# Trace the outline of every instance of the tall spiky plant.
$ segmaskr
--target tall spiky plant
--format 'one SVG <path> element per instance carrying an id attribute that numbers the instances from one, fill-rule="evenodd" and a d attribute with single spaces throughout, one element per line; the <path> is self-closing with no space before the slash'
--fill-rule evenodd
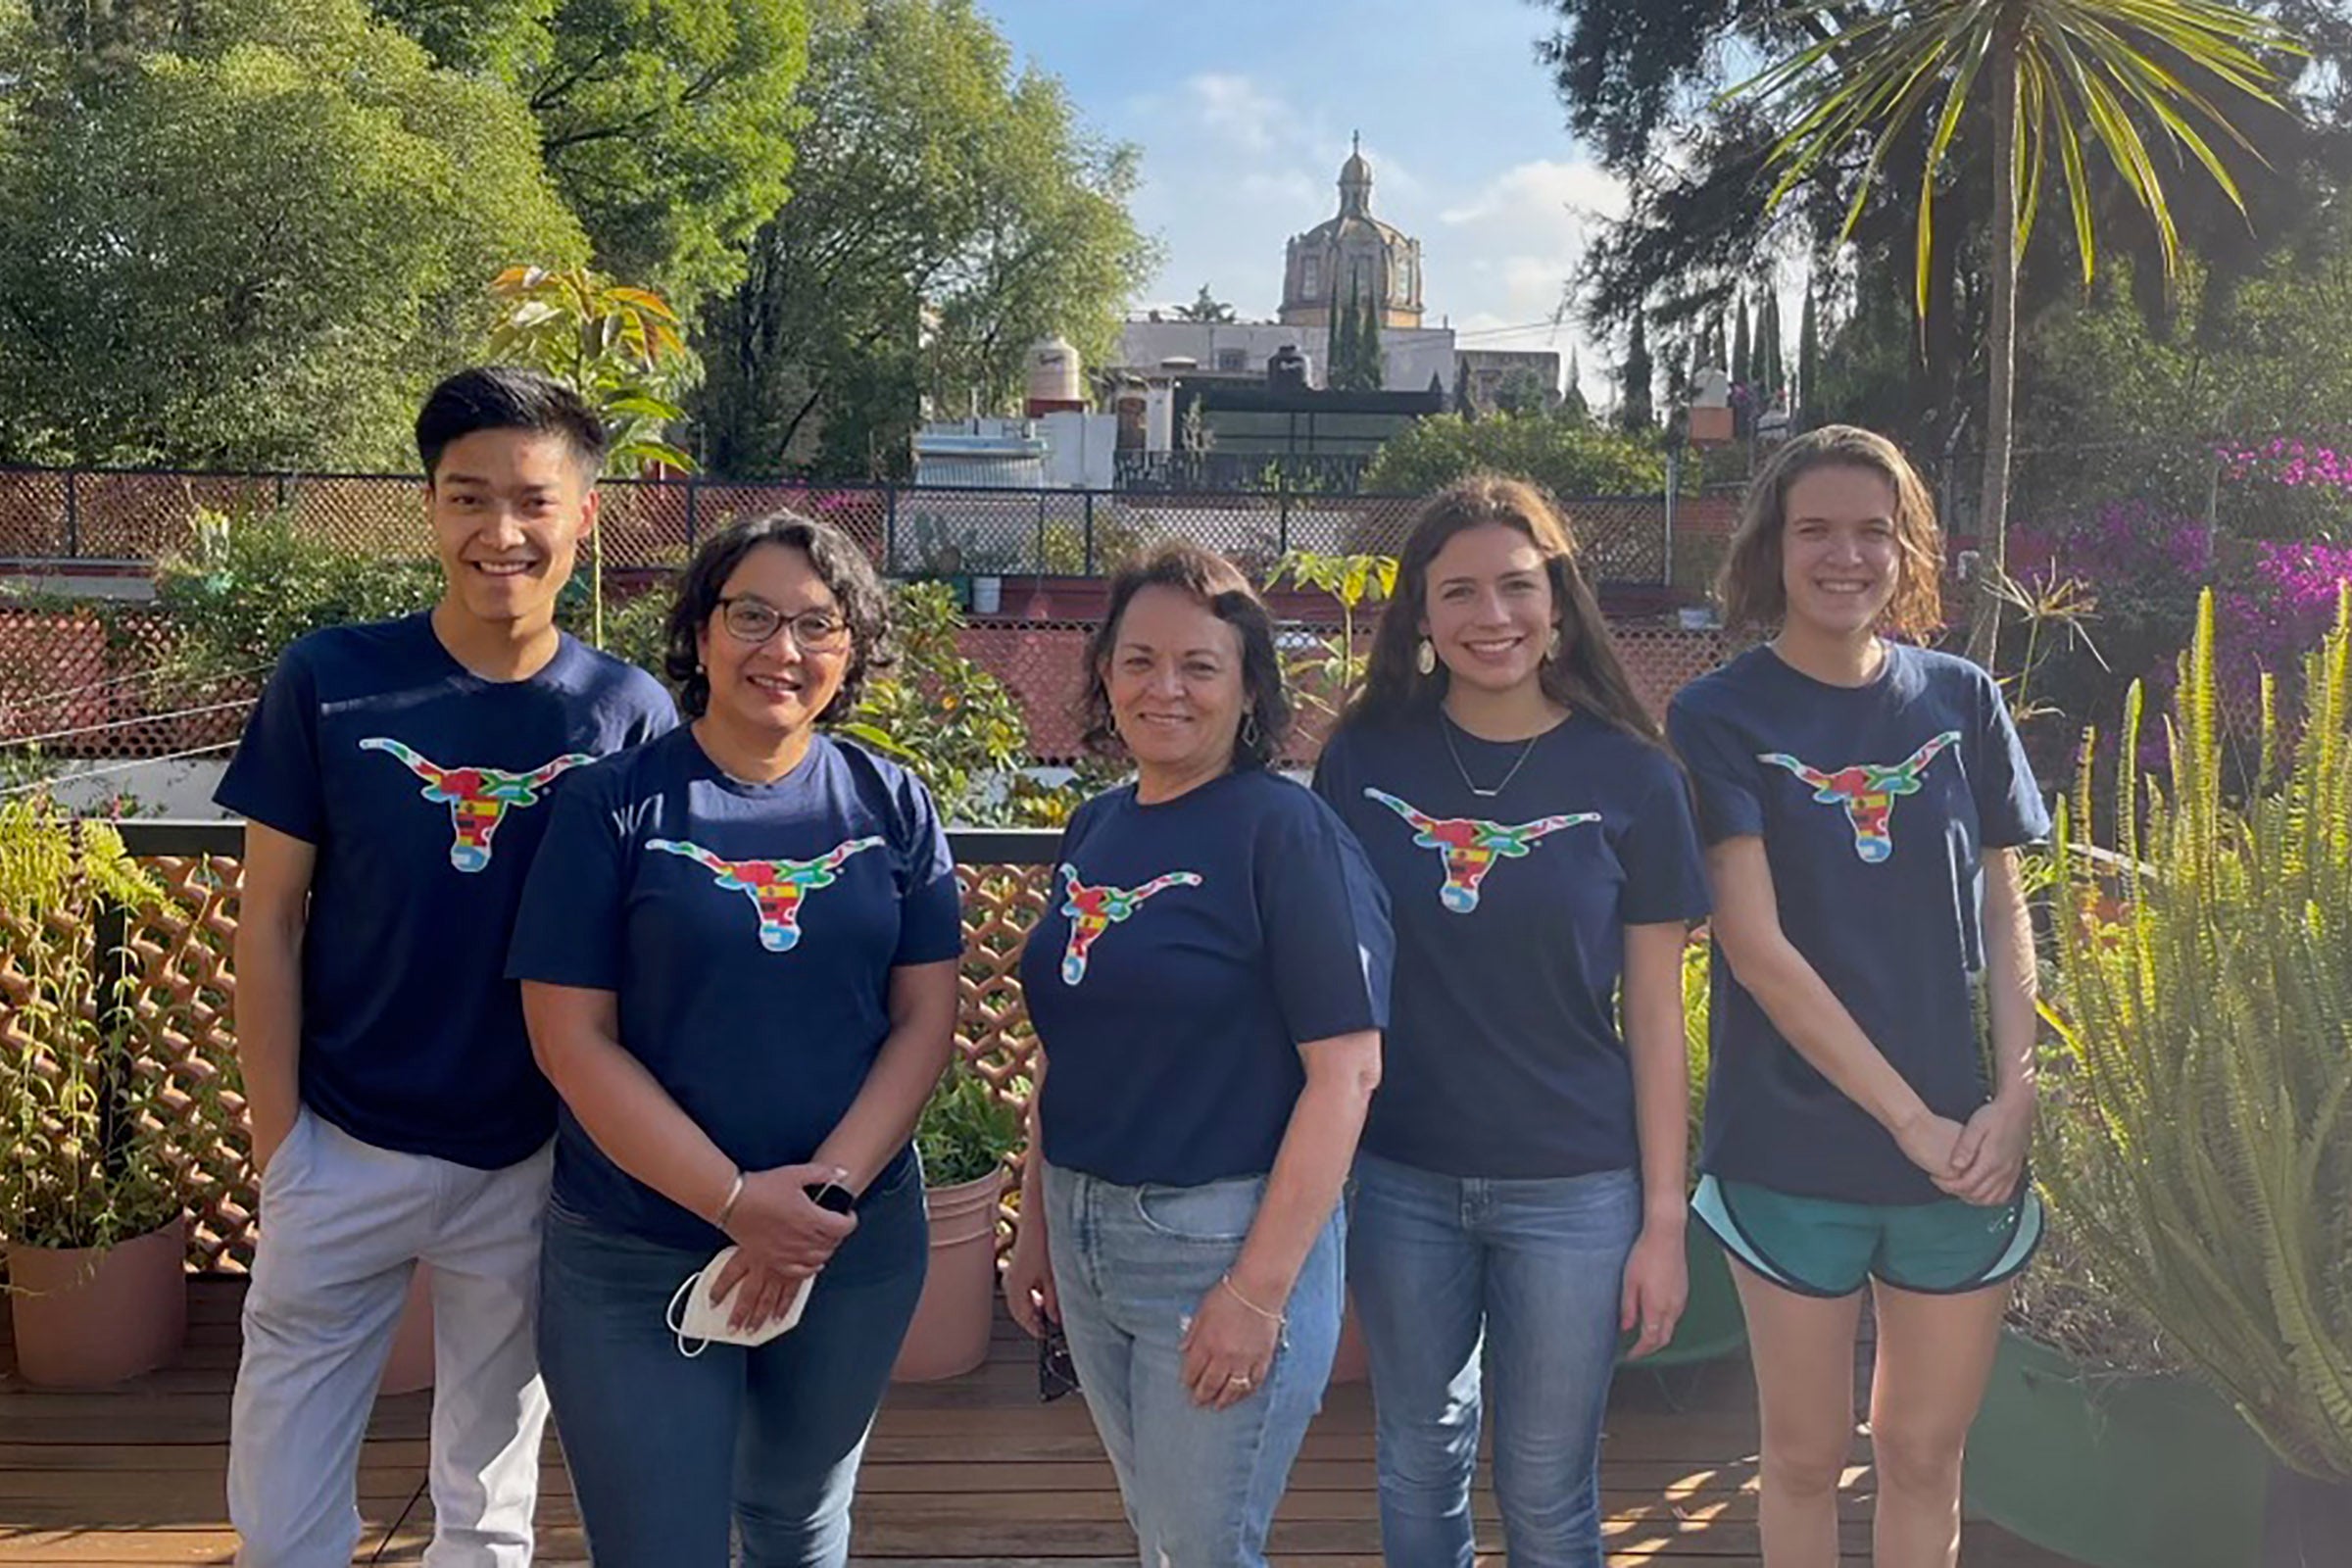
<path id="1" fill-rule="evenodd" d="M 103 821 L 75 821 L 40 793 L 0 801 L 0 968 L 11 971 L 13 995 L 0 994 L 0 1240 L 54 1249 L 102 1249 L 146 1233 L 171 1219 L 182 1198 L 156 1132 L 163 1085 L 139 1070 L 129 956 L 100 939 L 99 904 L 137 907 L 161 902 L 164 890 L 126 854 L 120 835 Z"/>
<path id="2" fill-rule="evenodd" d="M 2259 779 L 2250 794 L 2232 797 L 2217 685 L 2213 593 L 2205 592 L 2166 731 L 2170 759 L 2162 778 L 2137 774 L 2142 692 L 2131 689 L 2118 749 L 2111 855 L 2084 842 L 2096 786 L 2088 742 L 2076 799 L 2059 811 L 2055 976 L 2042 1010 L 2060 1042 L 2039 1170 L 2055 1209 L 2082 1250 L 2193 1367 L 2226 1392 L 2282 1462 L 2322 1480 L 2352 1483 L 2352 589 L 2341 594 L 2335 629 L 2304 662 L 2297 718 L 2281 716 L 2271 675 L 2261 683 Z"/>

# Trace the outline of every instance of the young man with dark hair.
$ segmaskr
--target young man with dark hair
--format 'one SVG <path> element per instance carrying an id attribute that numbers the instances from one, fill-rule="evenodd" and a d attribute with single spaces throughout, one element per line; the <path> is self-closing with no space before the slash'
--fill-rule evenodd
<path id="1" fill-rule="evenodd" d="M 557 1102 L 532 1061 L 515 987 L 502 971 L 522 882 L 564 771 L 672 728 L 673 705 L 655 679 L 558 631 L 554 606 L 596 513 L 606 435 L 594 413 L 565 387 L 525 370 L 464 370 L 433 389 L 416 423 L 428 511 L 446 587 L 434 609 L 383 623 L 328 627 L 300 639 L 282 656 L 215 798 L 247 818 L 234 1022 L 262 1188 L 263 1228 L 243 1315 L 244 1346 L 232 1411 L 228 1496 L 244 1568 L 345 1568 L 359 1537 L 355 1472 L 377 1383 L 416 1265 L 430 1264 L 437 1360 L 430 1469 L 436 1568 L 515 1568 L 529 1561 L 545 1401 L 533 1350 L 539 1245 Z"/>

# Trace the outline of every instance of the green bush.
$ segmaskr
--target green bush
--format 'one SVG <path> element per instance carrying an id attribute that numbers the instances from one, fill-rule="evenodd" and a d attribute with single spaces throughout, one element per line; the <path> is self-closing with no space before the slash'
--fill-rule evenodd
<path id="1" fill-rule="evenodd" d="M 284 514 L 201 512 L 196 515 L 195 540 L 188 551 L 165 558 L 156 572 L 157 603 L 172 613 L 178 636 L 176 662 L 181 672 L 194 679 L 229 679 L 266 673 L 295 639 L 321 626 L 389 618 L 431 606 L 441 594 L 441 575 L 430 561 L 398 561 L 348 550 L 300 529 Z"/>
<path id="2" fill-rule="evenodd" d="M 1554 414 L 1498 415 L 1472 420 L 1450 413 L 1427 417 L 1385 443 L 1364 475 L 1362 488 L 1366 493 L 1427 494 L 1479 470 L 1529 479 L 1560 499 L 1598 495 L 1656 495 L 1664 490 L 1664 461 L 1655 444 Z"/>

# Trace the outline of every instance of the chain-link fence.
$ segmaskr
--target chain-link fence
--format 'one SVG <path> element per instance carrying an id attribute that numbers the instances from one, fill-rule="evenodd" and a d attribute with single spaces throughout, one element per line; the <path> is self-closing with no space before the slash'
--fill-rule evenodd
<path id="1" fill-rule="evenodd" d="M 1142 547 L 1169 538 L 1190 539 L 1261 571 L 1287 551 L 1395 554 L 1422 498 L 1222 490 L 1194 492 L 987 489 L 747 483 L 690 478 L 604 481 L 602 529 L 608 565 L 626 568 L 674 565 L 702 539 L 736 516 L 790 509 L 840 523 L 890 575 L 1100 575 Z M 395 557 L 422 551 L 420 483 L 411 475 L 0 468 L 0 562 L 141 564 L 189 547 L 202 513 L 282 515 L 305 533 L 349 550 Z M 1717 498 L 1686 498 L 1675 505 L 1662 495 L 1567 499 L 1589 575 L 1598 582 L 1664 585 L 1686 579 L 1689 537 L 1728 528 L 1729 504 Z"/>

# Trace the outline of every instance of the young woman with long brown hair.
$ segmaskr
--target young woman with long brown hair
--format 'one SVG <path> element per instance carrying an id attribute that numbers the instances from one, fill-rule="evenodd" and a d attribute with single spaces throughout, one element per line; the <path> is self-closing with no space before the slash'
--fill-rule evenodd
<path id="1" fill-rule="evenodd" d="M 1533 485 L 1489 475 L 1453 485 L 1422 508 L 1401 554 L 1396 589 L 1376 633 L 1366 682 L 1321 758 L 1315 785 L 1354 830 L 1390 894 L 1397 946 L 1384 1081 L 1362 1138 L 1350 1213 L 1349 1285 L 1371 1352 L 1385 1554 L 1392 1564 L 1469 1568 L 1475 1551 L 1468 1499 L 1480 1436 L 1482 1343 L 1494 1374 L 1495 1481 L 1514 1568 L 1600 1568 L 1597 1474 L 1600 1421 L 1622 1331 L 1643 1354 L 1669 1340 L 1685 1300 L 1687 1080 L 1678 970 L 1689 923 L 1706 910 L 1686 785 L 1625 673 L 1557 509 Z"/>

